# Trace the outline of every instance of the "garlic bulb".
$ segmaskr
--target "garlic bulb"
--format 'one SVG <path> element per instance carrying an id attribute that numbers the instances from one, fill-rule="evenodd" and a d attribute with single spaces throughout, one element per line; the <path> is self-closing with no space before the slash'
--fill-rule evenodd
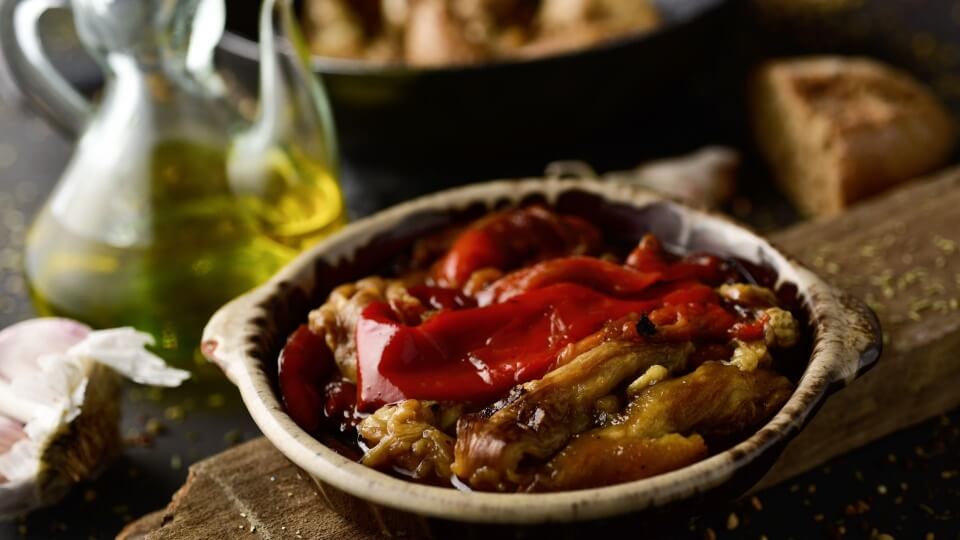
<path id="1" fill-rule="evenodd" d="M 610 172 L 599 177 L 605 180 L 622 182 L 642 186 L 698 207 L 715 210 L 730 201 L 735 191 L 737 172 L 740 160 L 736 151 L 727 147 L 708 146 L 686 155 L 646 162 L 631 170 Z M 558 161 L 548 164 L 545 172 L 547 177 L 562 178 L 598 178 L 597 174 L 587 163 L 580 161 Z"/>
<path id="2" fill-rule="evenodd" d="M 645 163 L 633 170 L 607 175 L 607 177 L 639 184 L 669 196 L 675 197 L 689 204 L 714 210 L 729 201 L 735 190 L 737 170 L 740 162 L 738 153 L 730 148 L 709 146 L 689 154 L 677 157 L 652 161 Z"/>
<path id="3" fill-rule="evenodd" d="M 21 322 L 0 331 L 0 519 L 13 517 L 38 506 L 54 503 L 65 494 L 71 485 L 91 475 L 121 448 L 119 433 L 121 374 L 138 383 L 162 386 L 177 386 L 190 376 L 188 372 L 168 367 L 164 361 L 143 348 L 153 342 L 152 337 L 130 328 L 95 331 L 80 323 L 68 319 L 42 318 Z"/>

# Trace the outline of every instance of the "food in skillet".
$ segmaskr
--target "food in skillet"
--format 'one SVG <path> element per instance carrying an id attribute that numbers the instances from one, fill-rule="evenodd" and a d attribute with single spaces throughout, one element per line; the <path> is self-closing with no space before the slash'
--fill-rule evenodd
<path id="1" fill-rule="evenodd" d="M 466 225 L 420 240 L 392 277 L 370 277 L 338 287 L 289 339 L 279 359 L 279 385 L 287 411 L 300 426 L 347 455 L 354 454 L 364 464 L 420 482 L 480 490 L 534 492 L 590 488 L 649 477 L 688 465 L 728 446 L 760 427 L 785 403 L 795 387 L 785 374 L 802 338 L 795 298 L 773 291 L 775 276 L 762 268 L 710 254 L 674 255 L 649 233 L 619 256 L 617 245 L 605 243 L 602 230 L 583 219 L 535 205 L 497 211 Z"/>
<path id="2" fill-rule="evenodd" d="M 632 33 L 648 31 L 660 24 L 660 16 L 650 0 L 308 0 L 305 5 L 305 14 L 312 51 L 319 56 L 361 59 L 382 62 L 400 62 L 412 65 L 440 65 L 474 63 L 500 58 L 518 58 L 544 55 L 586 47 Z"/>

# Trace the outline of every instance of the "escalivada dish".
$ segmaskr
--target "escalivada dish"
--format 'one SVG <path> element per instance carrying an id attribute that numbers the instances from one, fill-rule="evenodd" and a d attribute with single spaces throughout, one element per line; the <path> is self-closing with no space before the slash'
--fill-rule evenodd
<path id="1" fill-rule="evenodd" d="M 518 535 L 552 523 L 594 520 L 666 505 L 714 490 L 737 491 L 754 483 L 827 394 L 870 366 L 879 355 L 879 329 L 873 314 L 738 225 L 622 184 L 556 179 L 468 186 L 413 201 L 351 225 L 298 260 L 269 283 L 223 308 L 205 329 L 203 349 L 239 387 L 255 421 L 280 450 L 311 474 L 329 506 L 358 520 L 367 520 L 389 533 L 444 536 L 442 524 L 466 522 L 514 526 Z"/>
<path id="2" fill-rule="evenodd" d="M 278 377 L 284 407 L 301 428 L 322 438 L 338 441 L 363 464 L 418 482 L 490 491 L 550 491 L 588 488 L 641 479 L 688 465 L 759 427 L 784 404 L 795 386 L 783 373 L 795 372 L 805 359 L 789 353 L 795 347 L 803 349 L 798 306 L 788 289 L 778 299 L 772 270 L 709 253 L 671 254 L 653 234 L 647 234 L 626 254 L 604 241 L 602 231 L 582 218 L 533 205 L 508 208 L 419 240 L 393 267 L 392 277 L 371 276 L 338 287 L 291 337 L 279 356 Z"/>

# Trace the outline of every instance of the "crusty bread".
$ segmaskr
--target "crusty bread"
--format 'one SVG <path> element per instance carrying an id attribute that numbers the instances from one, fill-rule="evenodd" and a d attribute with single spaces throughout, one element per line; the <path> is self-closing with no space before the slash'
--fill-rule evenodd
<path id="1" fill-rule="evenodd" d="M 895 184 L 932 171 L 948 161 L 955 140 L 956 130 L 952 117 L 928 90 L 902 71 L 869 59 L 836 57 L 809 57 L 770 62 L 759 69 L 752 80 L 750 102 L 755 138 L 761 151 L 769 162 L 783 190 L 802 211 L 815 215 L 834 214 L 860 199 L 866 198 Z"/>

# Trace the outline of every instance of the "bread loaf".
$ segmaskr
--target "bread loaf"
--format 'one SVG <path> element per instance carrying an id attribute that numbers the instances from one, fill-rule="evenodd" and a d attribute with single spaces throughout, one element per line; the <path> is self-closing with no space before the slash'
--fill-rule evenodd
<path id="1" fill-rule="evenodd" d="M 850 205 L 898 183 L 935 170 L 946 163 L 954 146 L 956 130 L 953 118 L 928 90 L 904 72 L 879 62 L 867 59 L 824 56 L 774 61 L 760 67 L 752 79 L 750 96 L 751 116 L 757 145 L 769 163 L 781 187 L 800 210 L 813 215 L 835 214 Z"/>

